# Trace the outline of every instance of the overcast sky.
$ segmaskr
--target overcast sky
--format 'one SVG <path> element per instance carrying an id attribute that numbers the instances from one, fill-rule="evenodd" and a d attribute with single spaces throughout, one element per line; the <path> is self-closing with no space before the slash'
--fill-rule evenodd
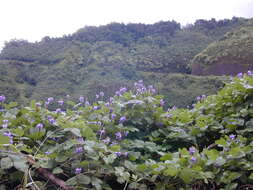
<path id="1" fill-rule="evenodd" d="M 192 23 L 197 19 L 206 19 L 215 18 L 217 19 L 230 18 L 234 16 L 243 17 L 253 17 L 253 0 L 0 0 L 0 46 L 6 41 L 13 39 L 25 39 L 31 41 L 39 41 L 43 36 L 59 37 L 65 34 L 70 34 L 82 27 L 89 25 L 95 25 L 95 26 L 107 24 L 112 22 L 137 23 L 152 23 L 160 21 L 175 20 L 183 24 Z"/>

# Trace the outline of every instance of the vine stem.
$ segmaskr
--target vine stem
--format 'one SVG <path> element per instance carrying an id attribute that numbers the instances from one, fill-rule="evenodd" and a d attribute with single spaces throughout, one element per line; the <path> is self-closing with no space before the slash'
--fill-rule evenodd
<path id="1" fill-rule="evenodd" d="M 123 190 L 126 190 L 128 183 L 128 181 L 126 181 L 125 185 Z"/>

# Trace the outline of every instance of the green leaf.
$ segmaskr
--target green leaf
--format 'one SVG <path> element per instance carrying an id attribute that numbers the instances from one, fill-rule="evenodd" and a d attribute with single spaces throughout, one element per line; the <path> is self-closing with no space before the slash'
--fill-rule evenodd
<path id="1" fill-rule="evenodd" d="M 7 109 L 10 109 L 15 107 L 19 104 L 16 102 L 10 102 L 10 103 L 5 105 L 6 110 Z"/>
<path id="2" fill-rule="evenodd" d="M 52 173 L 54 174 L 58 174 L 63 173 L 63 170 L 59 167 L 57 167 L 53 169 Z"/>
<path id="3" fill-rule="evenodd" d="M 15 128 L 17 129 L 13 129 L 12 132 L 17 135 L 19 136 L 23 136 L 24 134 L 24 130 L 21 128 Z"/>
<path id="4" fill-rule="evenodd" d="M 185 168 L 180 172 L 179 177 L 187 184 L 189 184 L 194 178 L 193 172 L 189 169 L 187 168 Z"/>
<path id="5" fill-rule="evenodd" d="M 251 173 L 251 175 L 249 177 L 250 180 L 253 180 L 253 173 Z"/>
<path id="6" fill-rule="evenodd" d="M 23 171 L 21 172 L 26 172 L 29 167 L 26 160 L 23 156 L 14 155 L 10 155 L 8 156 L 12 159 L 14 167 L 18 170 Z"/>
<path id="7" fill-rule="evenodd" d="M 73 134 L 78 137 L 82 137 L 80 130 L 77 128 L 66 128 L 62 131 L 66 131 L 67 132 L 68 131 L 72 133 Z"/>
<path id="8" fill-rule="evenodd" d="M 118 145 L 114 145 L 110 147 L 111 150 L 115 152 L 116 152 L 120 151 L 121 147 Z"/>
<path id="9" fill-rule="evenodd" d="M 225 184 L 229 184 L 230 183 L 234 180 L 239 178 L 241 175 L 240 173 L 236 172 L 225 171 L 222 176 L 221 179 L 221 181 L 225 183 Z"/>
<path id="10" fill-rule="evenodd" d="M 219 156 L 219 152 L 217 150 L 213 149 L 211 150 L 206 150 L 205 153 L 208 157 L 208 158 L 212 160 L 216 160 Z"/>
<path id="11" fill-rule="evenodd" d="M 172 177 L 177 175 L 178 173 L 178 169 L 176 167 L 172 166 L 167 166 L 165 171 L 163 172 L 165 176 L 172 176 Z"/>
<path id="12" fill-rule="evenodd" d="M 172 155 L 171 153 L 168 153 L 164 155 L 159 159 L 162 161 L 171 160 L 173 156 Z"/>
<path id="13" fill-rule="evenodd" d="M 82 136 L 89 140 L 93 140 L 96 136 L 92 129 L 90 127 L 86 126 L 84 126 L 81 130 L 81 132 Z"/>
<path id="14" fill-rule="evenodd" d="M 76 176 L 76 178 L 79 184 L 82 184 L 87 185 L 91 183 L 91 178 L 89 176 L 81 174 L 80 174 Z"/>
<path id="15" fill-rule="evenodd" d="M 215 141 L 215 143 L 221 146 L 225 146 L 227 143 L 225 139 L 223 138 L 220 139 Z"/>
<path id="16" fill-rule="evenodd" d="M 102 190 L 101 184 L 103 183 L 99 178 L 93 177 L 92 177 L 91 182 L 94 187 L 95 185 L 96 190 Z"/>
<path id="17" fill-rule="evenodd" d="M 77 185 L 77 183 L 76 176 L 73 177 L 69 179 L 64 183 L 67 183 L 65 184 L 69 186 L 73 186 Z"/>
<path id="18" fill-rule="evenodd" d="M 13 165 L 13 161 L 8 157 L 4 158 L 2 158 L 0 164 L 2 169 L 8 169 L 12 167 Z"/>
<path id="19" fill-rule="evenodd" d="M 103 158 L 106 164 L 110 164 L 114 162 L 114 160 L 118 157 L 114 154 L 110 154 L 109 156 Z"/>
<path id="20" fill-rule="evenodd" d="M 8 136 L 3 136 L 5 135 L 0 134 L 0 144 L 9 144 L 9 142 L 10 140 Z"/>

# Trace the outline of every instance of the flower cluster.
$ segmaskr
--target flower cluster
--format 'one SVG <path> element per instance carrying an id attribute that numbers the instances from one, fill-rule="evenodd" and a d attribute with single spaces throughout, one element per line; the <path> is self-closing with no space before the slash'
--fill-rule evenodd
<path id="1" fill-rule="evenodd" d="M 240 72 L 240 73 L 237 74 L 237 77 L 241 79 L 243 78 L 244 74 Z M 248 70 L 246 74 L 249 76 L 253 76 L 253 75 L 252 71 Z"/>
<path id="2" fill-rule="evenodd" d="M 127 93 L 127 88 L 126 87 L 122 87 L 117 91 L 115 93 L 116 96 L 122 96 L 126 91 Z"/>
<path id="3" fill-rule="evenodd" d="M 0 98 L 0 102 L 4 102 L 6 99 L 7 98 L 3 95 L 1 95 Z"/>
<path id="4" fill-rule="evenodd" d="M 203 101 L 206 97 L 206 95 L 201 95 L 196 98 L 198 102 L 199 101 Z"/>
<path id="5" fill-rule="evenodd" d="M 127 157 L 128 156 L 128 152 L 123 152 L 125 153 L 121 152 L 115 152 L 115 155 L 118 157 L 122 156 Z"/>
<path id="6" fill-rule="evenodd" d="M 59 100 L 58 103 L 60 106 L 63 106 L 64 102 L 63 100 Z"/>
<path id="7" fill-rule="evenodd" d="M 9 120 L 3 120 L 2 123 L 3 121 L 2 128 L 7 128 L 9 123 Z"/>
<path id="8" fill-rule="evenodd" d="M 82 172 L 82 168 L 76 168 L 75 170 L 75 174 L 80 174 Z"/>
<path id="9" fill-rule="evenodd" d="M 83 147 L 76 147 L 75 152 L 76 153 L 78 154 L 83 152 Z"/>
<path id="10" fill-rule="evenodd" d="M 50 124 L 54 125 L 56 122 L 56 121 L 52 116 L 48 116 L 48 120 Z"/>
<path id="11" fill-rule="evenodd" d="M 82 103 L 85 101 L 83 96 L 80 96 L 79 98 L 79 102 Z"/>
<path id="12" fill-rule="evenodd" d="M 42 129 L 43 128 L 43 124 L 42 123 L 38 123 L 36 126 L 37 129 Z"/>

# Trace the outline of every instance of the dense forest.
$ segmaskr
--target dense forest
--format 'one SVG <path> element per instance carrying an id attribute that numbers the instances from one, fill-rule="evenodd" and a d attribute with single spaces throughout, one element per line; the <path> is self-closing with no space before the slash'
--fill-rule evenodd
<path id="1" fill-rule="evenodd" d="M 74 34 L 56 38 L 44 37 L 41 41 L 33 43 L 23 40 L 13 40 L 6 43 L 0 55 L 0 87 L 1 93 L 7 95 L 9 99 L 24 103 L 32 99 L 40 100 L 52 96 L 60 98 L 66 95 L 71 95 L 72 99 L 77 99 L 81 94 L 91 101 L 96 99 L 94 95 L 102 90 L 108 98 L 120 86 L 129 86 L 138 80 L 145 80 L 148 84 L 153 85 L 161 92 L 165 95 L 166 105 L 171 106 L 175 105 L 181 107 L 185 107 L 192 104 L 197 96 L 212 94 L 223 86 L 224 77 L 197 77 L 189 75 L 192 71 L 192 60 L 197 60 L 196 56 L 212 43 L 222 40 L 227 33 L 242 27 L 248 23 L 250 19 L 238 18 L 234 17 L 233 19 L 215 20 L 198 20 L 193 24 L 182 26 L 175 21 L 163 21 L 153 24 L 131 24 L 113 23 L 103 26 L 97 27 L 87 26 L 78 30 Z"/>

